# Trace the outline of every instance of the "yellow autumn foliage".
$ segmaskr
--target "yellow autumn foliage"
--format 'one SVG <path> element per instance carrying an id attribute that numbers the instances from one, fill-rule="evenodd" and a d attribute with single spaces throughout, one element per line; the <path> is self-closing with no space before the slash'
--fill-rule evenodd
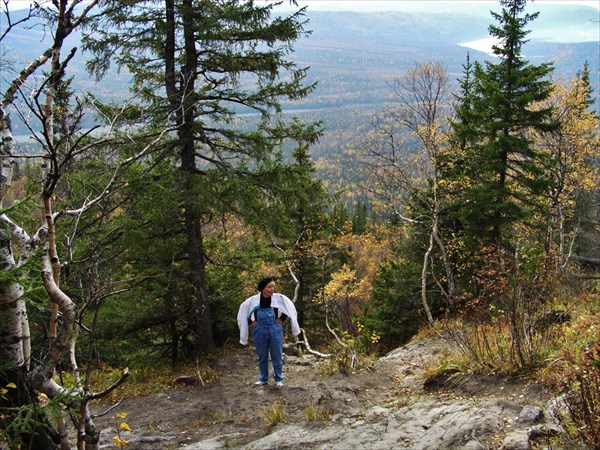
<path id="1" fill-rule="evenodd" d="M 356 276 L 356 271 L 350 269 L 348 265 L 344 264 L 341 269 L 333 274 L 329 283 L 325 287 L 325 296 L 332 299 L 339 298 L 357 299 L 361 298 L 363 292 L 362 288 L 365 280 L 358 280 Z"/>
<path id="2" fill-rule="evenodd" d="M 548 194 L 547 199 L 551 220 L 548 225 L 547 240 L 549 244 L 554 244 L 557 249 L 565 248 L 565 239 L 573 238 L 565 233 L 564 224 L 574 217 L 577 199 L 580 193 L 598 189 L 598 182 L 600 171 L 596 163 L 599 155 L 600 139 L 598 118 L 589 106 L 588 99 L 591 90 L 582 79 L 576 77 L 569 80 L 556 82 L 551 96 L 541 107 L 553 106 L 554 110 L 554 118 L 561 121 L 562 127 L 560 133 L 546 134 L 534 134 L 533 138 L 538 149 L 546 154 L 552 164 L 550 174 L 555 184 Z"/>
<path id="3" fill-rule="evenodd" d="M 124 447 L 129 445 L 129 441 L 126 440 L 121 438 L 118 436 L 114 436 L 113 439 L 114 444 L 118 447 Z"/>

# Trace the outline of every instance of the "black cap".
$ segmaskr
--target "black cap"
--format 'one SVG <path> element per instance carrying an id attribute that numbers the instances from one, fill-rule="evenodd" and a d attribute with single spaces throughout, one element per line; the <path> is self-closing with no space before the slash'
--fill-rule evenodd
<path id="1" fill-rule="evenodd" d="M 272 277 L 268 277 L 262 279 L 258 282 L 257 289 L 260 292 L 262 292 L 268 284 L 274 281 L 274 278 Z"/>

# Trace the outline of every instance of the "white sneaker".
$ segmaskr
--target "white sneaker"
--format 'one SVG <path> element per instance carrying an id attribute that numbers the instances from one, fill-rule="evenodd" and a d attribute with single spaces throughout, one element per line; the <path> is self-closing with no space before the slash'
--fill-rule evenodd
<path id="1" fill-rule="evenodd" d="M 267 381 L 263 381 L 259 380 L 255 382 L 254 385 L 259 386 L 265 385 L 269 383 Z"/>
<path id="2" fill-rule="evenodd" d="M 284 385 L 283 381 L 276 381 L 275 384 L 276 387 L 283 387 Z"/>

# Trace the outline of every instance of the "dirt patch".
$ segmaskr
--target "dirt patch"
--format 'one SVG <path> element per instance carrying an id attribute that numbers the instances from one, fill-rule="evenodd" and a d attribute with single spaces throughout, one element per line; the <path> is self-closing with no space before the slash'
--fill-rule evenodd
<path id="1" fill-rule="evenodd" d="M 121 431 L 121 437 L 129 442 L 129 449 L 181 448 L 187 444 L 219 438 L 212 447 L 207 444 L 202 448 L 242 447 L 246 444 L 257 440 L 269 433 L 269 410 L 278 404 L 288 424 L 325 428 L 332 417 L 360 419 L 373 407 L 389 408 L 397 405 L 411 395 L 445 398 L 454 393 L 458 396 L 464 395 L 506 398 L 523 404 L 541 401 L 543 392 L 539 387 L 512 380 L 499 381 L 483 377 L 464 379 L 459 383 L 437 381 L 425 388 L 419 378 L 427 361 L 439 353 L 442 342 L 431 341 L 426 343 L 417 343 L 378 361 L 371 369 L 348 375 L 324 375 L 320 369 L 324 361 L 312 355 L 287 356 L 284 365 L 284 388 L 275 387 L 272 378 L 267 386 L 253 386 L 258 377 L 254 348 L 244 347 L 229 352 L 215 361 L 215 365 L 222 375 L 216 382 L 206 385 L 176 387 L 156 395 L 126 398 L 110 416 L 120 412 L 127 413 L 127 423 L 132 431 Z M 102 446 L 114 448 L 112 439 L 117 433 L 114 419 L 104 416 L 95 421 L 102 431 Z"/>
<path id="2" fill-rule="evenodd" d="M 444 392 L 449 394 L 477 398 L 485 397 L 490 398 L 501 398 L 519 403 L 525 402 L 529 403 L 540 404 L 547 402 L 551 397 L 549 390 L 539 383 L 526 382 L 521 380 L 510 377 L 490 376 L 470 375 L 468 376 L 441 377 L 427 381 L 424 386 L 425 392 L 436 393 L 440 393 Z"/>

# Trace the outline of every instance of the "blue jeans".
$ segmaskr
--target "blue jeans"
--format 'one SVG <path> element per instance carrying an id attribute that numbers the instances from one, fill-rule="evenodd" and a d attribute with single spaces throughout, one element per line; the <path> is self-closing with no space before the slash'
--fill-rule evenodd
<path id="1" fill-rule="evenodd" d="M 275 381 L 283 381 L 283 360 L 282 356 L 283 348 L 283 329 L 281 323 L 277 323 L 275 313 L 272 308 L 263 308 L 256 311 L 256 319 L 257 323 L 252 329 L 252 335 L 256 350 L 258 361 L 258 365 L 260 372 L 260 381 L 267 382 L 269 378 L 268 368 L 269 354 L 272 362 Z"/>

